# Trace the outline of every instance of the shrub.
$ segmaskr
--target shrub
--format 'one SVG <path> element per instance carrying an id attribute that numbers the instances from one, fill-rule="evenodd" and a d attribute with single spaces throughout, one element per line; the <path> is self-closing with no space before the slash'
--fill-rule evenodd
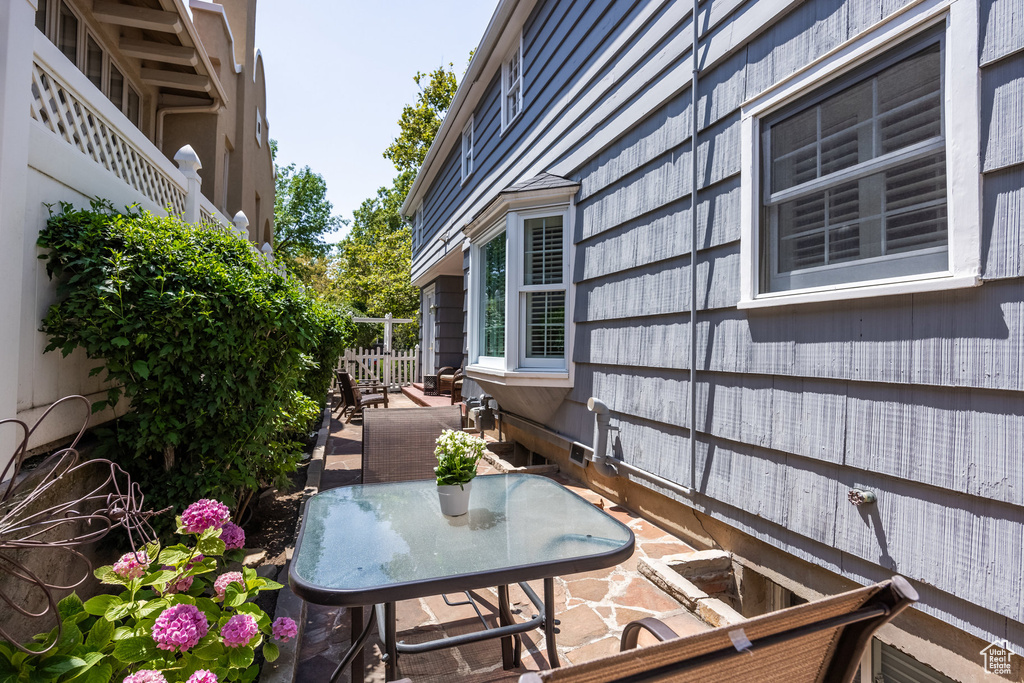
<path id="1" fill-rule="evenodd" d="M 227 550 L 222 536 L 227 509 L 223 518 L 213 518 L 198 510 L 204 524 L 190 524 L 178 516 L 177 532 L 193 539 L 164 548 L 155 542 L 136 552 L 128 552 L 115 565 L 101 567 L 93 573 L 104 584 L 121 587 L 119 594 L 100 594 L 84 602 L 73 592 L 58 604 L 62 628 L 38 635 L 25 648 L 40 654 L 20 653 L 8 644 L 0 643 L 0 680 L 26 680 L 42 683 L 73 681 L 105 683 L 109 681 L 187 683 L 199 681 L 254 681 L 259 669 L 253 662 L 256 648 L 261 648 L 266 661 L 274 661 L 280 652 L 276 643 L 295 637 L 297 630 L 294 621 L 283 617 L 273 622 L 253 601 L 260 592 L 281 589 L 281 584 L 259 577 L 250 567 L 238 572 L 224 572 L 225 560 L 239 561 L 242 550 Z M 195 503 L 188 510 L 221 506 L 219 502 L 206 500 Z"/>
<path id="2" fill-rule="evenodd" d="M 117 458 L 155 499 L 154 506 L 179 505 L 199 497 L 237 500 L 241 508 L 259 486 L 282 482 L 302 455 L 298 439 L 315 417 L 331 371 L 353 325 L 309 296 L 300 285 L 274 271 L 247 241 L 215 226 L 200 227 L 146 213 L 116 213 L 106 204 L 94 203 L 92 210 L 75 210 L 67 204 L 51 217 L 37 243 L 46 249 L 47 273 L 58 280 L 58 303 L 52 306 L 42 324 L 50 342 L 47 351 L 59 349 L 66 355 L 81 346 L 89 358 L 103 361 L 92 373 L 105 372 L 111 387 L 94 411 L 127 396 L 132 409 L 111 429 L 101 432 L 101 453 Z"/>

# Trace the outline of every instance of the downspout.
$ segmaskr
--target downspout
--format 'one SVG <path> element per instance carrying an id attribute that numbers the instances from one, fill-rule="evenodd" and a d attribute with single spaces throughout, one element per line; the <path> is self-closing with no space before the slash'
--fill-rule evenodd
<path id="1" fill-rule="evenodd" d="M 587 405 L 589 410 L 595 413 L 595 426 L 594 449 L 591 460 L 596 471 L 601 475 L 611 477 L 630 475 L 647 480 L 682 495 L 692 496 L 696 488 L 697 449 L 696 445 L 697 353 L 697 330 L 696 326 L 697 306 L 697 243 L 698 221 L 697 213 L 698 161 L 697 152 L 699 64 L 698 60 L 699 28 L 698 22 L 699 0 L 693 0 L 691 22 L 692 26 L 691 137 L 691 226 L 690 273 L 690 367 L 689 375 L 690 399 L 689 423 L 690 427 L 689 445 L 691 465 L 691 485 L 687 487 L 636 467 L 618 459 L 608 457 L 607 448 L 609 421 L 609 410 L 606 404 L 595 397 L 590 398 Z"/>
<path id="2" fill-rule="evenodd" d="M 156 145 L 159 150 L 163 151 L 163 147 L 164 125 L 166 116 L 172 114 L 176 115 L 183 114 L 203 114 L 216 113 L 223 106 L 221 102 L 215 99 L 211 105 L 176 107 L 167 107 L 157 110 L 157 116 L 155 138 Z"/>
<path id="3" fill-rule="evenodd" d="M 697 330 L 696 326 L 697 304 L 697 236 L 698 228 L 697 205 L 698 177 L 697 133 L 698 129 L 698 77 L 699 73 L 698 54 L 699 29 L 698 20 L 699 0 L 693 0 L 691 21 L 692 27 L 692 37 L 691 56 L 692 60 L 691 109 L 691 232 L 690 275 L 690 369 L 689 377 L 690 393 L 689 402 L 691 479 L 690 488 L 696 490 L 697 447 L 696 449 L 697 387 L 696 365 L 697 361 Z"/>

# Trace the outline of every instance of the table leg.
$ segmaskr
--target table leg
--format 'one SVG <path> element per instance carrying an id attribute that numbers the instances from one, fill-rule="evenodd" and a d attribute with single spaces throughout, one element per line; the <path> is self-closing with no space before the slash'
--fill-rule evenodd
<path id="1" fill-rule="evenodd" d="M 560 666 L 555 641 L 555 626 L 556 622 L 555 615 L 554 578 L 544 578 L 545 630 L 545 636 L 550 667 L 555 668 Z"/>
<path id="2" fill-rule="evenodd" d="M 516 633 L 515 635 L 501 638 L 503 668 L 507 670 L 521 666 L 521 637 Z M 499 625 L 504 626 L 515 623 L 511 612 L 508 585 L 498 586 L 499 610 Z"/>
<path id="3" fill-rule="evenodd" d="M 363 606 L 349 608 L 351 611 L 351 624 L 352 642 L 354 643 L 357 636 L 363 629 L 364 613 Z M 364 659 L 361 647 L 357 654 L 353 656 L 351 667 L 351 681 L 354 682 L 363 680 L 363 673 Z"/>
<path id="4" fill-rule="evenodd" d="M 396 606 L 394 602 L 389 602 L 384 604 L 384 619 L 385 623 L 384 640 L 386 655 L 386 664 L 385 677 L 386 681 L 393 681 L 399 678 L 396 626 Z"/>

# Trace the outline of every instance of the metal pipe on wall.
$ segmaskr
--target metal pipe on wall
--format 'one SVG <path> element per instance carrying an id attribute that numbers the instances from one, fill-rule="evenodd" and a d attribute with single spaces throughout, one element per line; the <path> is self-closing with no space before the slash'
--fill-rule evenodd
<path id="1" fill-rule="evenodd" d="M 699 27 L 698 22 L 699 0 L 693 0 L 691 21 L 692 29 L 692 44 L 691 48 L 692 68 L 691 97 L 691 240 L 690 263 L 690 364 L 689 382 L 690 386 L 690 431 L 691 489 L 696 489 L 696 471 L 697 459 L 696 436 L 696 417 L 697 381 L 696 373 L 697 351 L 697 330 L 696 326 L 697 306 L 697 237 L 698 227 L 697 206 L 698 180 L 697 140 L 698 122 L 698 90 L 699 68 L 698 57 Z"/>

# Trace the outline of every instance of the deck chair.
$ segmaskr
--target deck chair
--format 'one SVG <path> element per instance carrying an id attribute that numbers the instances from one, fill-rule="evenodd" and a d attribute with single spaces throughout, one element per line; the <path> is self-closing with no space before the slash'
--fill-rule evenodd
<path id="1" fill-rule="evenodd" d="M 349 373 L 341 372 L 338 376 L 344 398 L 344 412 L 347 413 L 346 423 L 350 422 L 357 415 L 363 416 L 365 406 L 371 406 L 375 407 L 383 405 L 384 409 L 388 407 L 388 391 L 381 385 L 372 385 L 365 387 L 360 387 L 354 384 Z"/>
<path id="2" fill-rule="evenodd" d="M 917 593 L 904 578 L 896 576 L 888 581 L 750 619 L 744 622 L 681 638 L 671 639 L 675 634 L 659 620 L 649 618 L 628 624 L 622 634 L 621 653 L 564 668 L 521 675 L 518 683 L 630 683 L 651 682 L 694 683 L 710 681 L 756 681 L 760 683 L 851 683 L 875 631 L 917 600 Z M 647 630 L 664 642 L 635 650 L 640 630 Z"/>

